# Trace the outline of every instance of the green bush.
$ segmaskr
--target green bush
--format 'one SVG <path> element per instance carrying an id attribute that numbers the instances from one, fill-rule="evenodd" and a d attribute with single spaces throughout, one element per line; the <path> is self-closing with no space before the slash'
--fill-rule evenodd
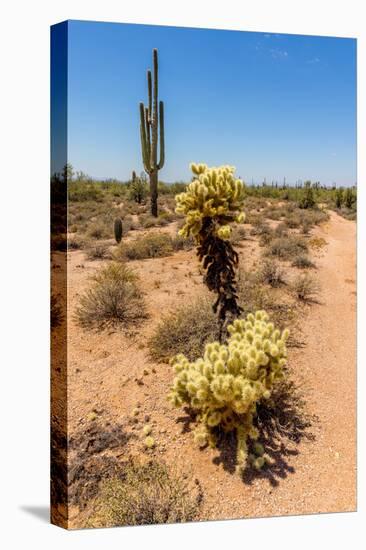
<path id="1" fill-rule="evenodd" d="M 194 489 L 183 479 L 173 474 L 168 470 L 166 465 L 152 460 L 144 464 L 131 461 L 124 466 L 123 476 L 105 480 L 101 485 L 100 493 L 94 504 L 92 513 L 86 522 L 86 527 L 103 527 L 176 523 L 191 521 L 197 517 L 202 499 L 202 492 L 197 481 Z"/>
<path id="2" fill-rule="evenodd" d="M 315 196 L 314 193 L 312 185 L 310 181 L 306 181 L 304 185 L 301 198 L 299 202 L 299 208 L 305 209 L 309 208 L 313 208 L 316 204 Z"/>
<path id="3" fill-rule="evenodd" d="M 109 325 L 115 325 L 119 324 L 127 326 L 136 322 L 146 316 L 144 301 L 140 290 L 138 286 L 137 275 L 131 270 L 122 264 L 115 263 L 111 263 L 103 268 L 93 276 L 91 287 L 81 296 L 79 305 L 76 311 L 76 316 L 81 326 L 88 328 L 97 328 L 101 329 Z"/>

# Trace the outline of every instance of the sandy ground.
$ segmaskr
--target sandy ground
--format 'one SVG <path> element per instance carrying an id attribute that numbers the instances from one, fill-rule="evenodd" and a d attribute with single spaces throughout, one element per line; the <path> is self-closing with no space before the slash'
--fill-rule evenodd
<path id="1" fill-rule="evenodd" d="M 306 307 L 301 324 L 302 347 L 290 349 L 289 365 L 297 381 L 306 388 L 309 412 L 319 418 L 313 429 L 316 439 L 283 449 L 281 460 L 272 476 L 262 475 L 244 481 L 234 473 L 230 464 L 218 449 L 201 451 L 195 447 L 191 433 L 186 429 L 184 412 L 172 409 L 165 398 L 173 377 L 171 366 L 150 362 L 146 347 L 146 338 L 154 329 L 162 315 L 202 293 L 202 278 L 194 251 L 181 251 L 168 258 L 129 262 L 141 278 L 150 317 L 141 327 L 138 336 L 129 339 L 120 331 L 91 332 L 80 329 L 72 318 L 78 298 L 88 285 L 88 278 L 103 262 L 86 262 L 82 250 L 69 253 L 69 261 L 68 412 L 70 434 L 85 427 L 91 414 L 98 415 L 99 419 L 113 423 L 126 423 L 134 407 L 141 405 L 140 423 L 129 428 L 137 435 L 146 417 L 153 428 L 153 435 L 158 444 L 154 454 L 200 481 L 205 494 L 200 519 L 218 519 L 356 510 L 356 444 L 355 440 L 356 392 L 356 224 L 330 212 L 330 221 L 313 231 L 311 235 L 325 239 L 327 245 L 318 250 L 313 248 L 313 256 L 318 267 L 316 274 L 322 288 L 318 302 Z M 255 263 L 258 251 L 251 240 L 243 242 L 240 254 L 243 259 L 250 257 Z M 143 453 L 142 438 L 137 437 L 132 446 L 132 452 Z M 71 527 L 80 526 L 76 509 L 71 517 Z"/>

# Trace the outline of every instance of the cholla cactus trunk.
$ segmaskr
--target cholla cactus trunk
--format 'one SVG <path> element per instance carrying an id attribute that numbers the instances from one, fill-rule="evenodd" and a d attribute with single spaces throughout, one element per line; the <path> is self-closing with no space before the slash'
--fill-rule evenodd
<path id="1" fill-rule="evenodd" d="M 186 218 L 185 224 L 179 233 L 183 236 L 188 237 L 192 235 L 198 246 L 197 253 L 206 271 L 205 282 L 209 289 L 217 294 L 217 298 L 213 306 L 214 312 L 218 313 L 219 329 L 219 340 L 222 341 L 225 325 L 229 313 L 235 318 L 240 316 L 242 310 L 238 303 L 238 298 L 236 290 L 235 270 L 238 264 L 239 258 L 230 241 L 232 222 L 241 223 L 245 217 L 242 211 L 244 198 L 244 185 L 242 181 L 234 176 L 235 167 L 227 166 L 209 168 L 206 164 L 197 164 L 192 163 L 191 168 L 195 177 L 185 192 L 176 196 L 177 207 L 175 212 L 185 214 Z"/>
<path id="2" fill-rule="evenodd" d="M 156 217 L 158 216 L 158 207 L 157 203 L 158 195 L 158 171 L 164 167 L 165 158 L 164 129 L 164 105 L 162 101 L 158 102 L 158 54 L 156 48 L 153 51 L 153 80 L 150 69 L 147 73 L 148 93 L 148 105 L 146 108 L 143 103 L 140 103 L 140 132 L 143 163 L 145 171 L 149 175 L 150 183 L 151 214 Z M 160 142 L 159 161 L 158 160 L 158 141 Z"/>
<path id="3" fill-rule="evenodd" d="M 238 298 L 236 288 L 235 270 L 238 264 L 239 258 L 238 254 L 233 248 L 231 242 L 220 238 L 215 233 L 215 225 L 212 218 L 203 218 L 202 227 L 198 235 L 199 243 L 197 254 L 201 262 L 206 270 L 205 283 L 210 291 L 214 291 L 217 295 L 217 299 L 213 305 L 214 312 L 218 314 L 219 326 L 219 341 L 222 341 L 226 318 L 229 313 L 235 318 L 239 317 L 243 310 L 238 303 Z"/>

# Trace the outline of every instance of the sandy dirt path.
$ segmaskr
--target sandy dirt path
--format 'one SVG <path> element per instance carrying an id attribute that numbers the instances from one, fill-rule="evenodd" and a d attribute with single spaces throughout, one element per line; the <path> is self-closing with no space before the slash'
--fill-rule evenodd
<path id="1" fill-rule="evenodd" d="M 314 230 L 313 236 L 326 240 L 326 245 L 314 255 L 317 266 L 316 276 L 321 286 L 319 302 L 310 306 L 301 326 L 301 334 L 304 347 L 289 351 L 289 362 L 296 379 L 305 387 L 309 410 L 319 418 L 315 433 L 316 441 L 303 444 L 298 448 L 299 454 L 288 461 L 291 467 L 286 480 L 282 480 L 273 491 L 271 500 L 266 497 L 258 502 L 258 508 L 250 511 L 255 515 L 273 515 L 326 512 L 352 511 L 356 509 L 356 280 L 356 224 L 330 212 L 330 221 Z"/>

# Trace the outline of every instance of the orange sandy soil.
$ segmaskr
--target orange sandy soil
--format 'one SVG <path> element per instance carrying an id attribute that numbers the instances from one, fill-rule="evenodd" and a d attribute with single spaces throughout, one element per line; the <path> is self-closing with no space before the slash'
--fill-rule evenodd
<path id="1" fill-rule="evenodd" d="M 152 454 L 200 481 L 205 496 L 199 519 L 238 518 L 356 510 L 356 284 L 356 224 L 330 212 L 330 221 L 312 230 L 312 235 L 325 239 L 326 245 L 310 252 L 318 267 L 315 274 L 322 286 L 318 302 L 303 308 L 299 325 L 303 346 L 289 349 L 289 366 L 296 380 L 305 389 L 309 413 L 316 415 L 319 420 L 311 429 L 316 438 L 284 449 L 280 467 L 273 476 L 261 474 L 246 482 L 228 468 L 217 449 L 199 450 L 194 444 L 192 434 L 184 428 L 184 412 L 172 408 L 165 398 L 174 376 L 171 367 L 165 364 L 156 364 L 150 360 L 146 346 L 147 338 L 154 330 L 162 315 L 204 293 L 202 278 L 194 251 L 180 251 L 170 257 L 128 262 L 140 276 L 150 317 L 141 324 L 135 337 L 128 337 L 120 330 L 93 332 L 80 329 L 73 317 L 80 296 L 88 286 L 90 276 L 106 261 L 87 261 L 82 250 L 68 253 L 69 309 L 68 364 L 68 413 L 70 434 L 86 426 L 91 413 L 95 410 L 100 420 L 126 424 L 138 437 L 131 442 L 133 454 L 145 454 L 140 433 L 146 414 L 153 429 L 153 436 L 157 444 Z M 259 256 L 259 248 L 254 238 L 243 242 L 238 250 L 244 267 L 248 268 Z M 127 422 L 137 404 L 141 406 L 140 421 L 135 427 Z M 81 517 L 77 509 L 72 508 L 69 527 L 81 527 Z M 172 224 L 160 231 L 176 232 L 176 225 Z"/>

